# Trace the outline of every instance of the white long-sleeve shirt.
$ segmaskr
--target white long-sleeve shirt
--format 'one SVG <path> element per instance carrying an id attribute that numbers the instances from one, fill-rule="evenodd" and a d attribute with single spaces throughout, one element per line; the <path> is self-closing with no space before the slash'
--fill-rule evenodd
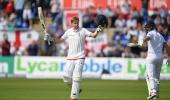
<path id="1" fill-rule="evenodd" d="M 61 38 L 67 41 L 69 46 L 68 55 L 67 54 L 67 59 L 76 59 L 85 58 L 85 50 L 84 46 L 85 42 L 85 38 L 88 36 L 90 36 L 91 32 L 84 28 L 80 28 L 77 30 L 73 30 L 75 29 L 71 28 L 67 30 Z"/>
<path id="2" fill-rule="evenodd" d="M 155 30 L 151 30 L 153 31 L 148 32 L 147 36 L 150 37 L 150 41 L 148 41 L 148 55 L 147 53 L 148 57 L 163 57 L 162 53 L 163 51 L 162 52 L 163 48 L 163 44 L 165 41 L 163 37 L 160 33 Z"/>

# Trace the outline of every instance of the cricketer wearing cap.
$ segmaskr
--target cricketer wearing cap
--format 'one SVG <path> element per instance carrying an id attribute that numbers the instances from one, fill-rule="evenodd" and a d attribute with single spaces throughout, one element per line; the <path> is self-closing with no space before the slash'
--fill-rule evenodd
<path id="1" fill-rule="evenodd" d="M 143 43 L 147 43 L 148 45 L 148 49 L 146 61 L 147 62 L 146 67 L 146 80 L 148 88 L 149 97 L 146 99 L 155 99 L 159 98 L 159 83 L 160 83 L 159 81 L 161 69 L 161 67 L 163 63 L 163 56 L 162 51 L 163 53 L 163 48 L 164 46 L 166 50 L 169 55 L 170 55 L 170 49 L 166 42 L 165 41 L 163 37 L 160 33 L 156 31 L 153 23 L 152 22 L 148 22 L 145 26 L 146 27 L 144 27 L 147 34 L 145 38 L 143 39 Z M 141 43 L 140 45 L 142 45 Z"/>
<path id="2" fill-rule="evenodd" d="M 60 39 L 56 39 L 53 41 L 57 43 L 59 42 L 63 42 L 65 39 L 67 43 L 68 41 L 69 48 L 68 52 L 66 66 L 65 64 L 63 79 L 66 84 L 71 88 L 71 97 L 70 95 L 71 100 L 77 100 L 78 98 L 79 92 L 81 91 L 80 87 L 80 83 L 82 76 L 82 69 L 84 64 L 85 58 L 85 47 L 84 49 L 85 39 L 87 37 L 91 37 L 95 38 L 102 29 L 101 27 L 98 27 L 94 33 L 91 32 L 84 28 L 80 28 L 79 25 L 79 18 L 77 17 L 73 17 L 71 20 L 71 22 L 72 28 L 68 29 Z M 44 37 L 44 40 L 46 40 L 50 39 L 50 37 L 47 33 Z"/>

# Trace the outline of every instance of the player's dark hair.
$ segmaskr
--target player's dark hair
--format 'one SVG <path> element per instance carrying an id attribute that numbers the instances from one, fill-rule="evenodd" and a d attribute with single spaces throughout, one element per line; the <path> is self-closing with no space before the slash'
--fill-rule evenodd
<path id="1" fill-rule="evenodd" d="M 148 21 L 145 25 L 145 27 L 147 27 L 151 29 L 152 30 L 156 28 L 154 22 L 150 21 Z"/>

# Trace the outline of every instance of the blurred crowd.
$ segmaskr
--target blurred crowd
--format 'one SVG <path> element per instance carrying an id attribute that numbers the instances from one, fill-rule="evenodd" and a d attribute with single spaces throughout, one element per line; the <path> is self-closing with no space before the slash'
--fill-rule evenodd
<path id="1" fill-rule="evenodd" d="M 97 15 L 104 14 L 108 20 L 108 24 L 105 30 L 110 29 L 114 29 L 113 33 L 106 33 L 103 35 L 109 36 L 110 40 L 106 43 L 102 44 L 100 50 L 95 52 L 94 50 L 88 47 L 86 42 L 86 56 L 109 57 L 125 57 L 132 58 L 137 57 L 146 58 L 147 46 L 141 48 L 137 47 L 127 47 L 128 43 L 133 42 L 140 42 L 146 34 L 143 27 L 146 22 L 151 21 L 155 23 L 157 31 L 161 33 L 167 42 L 170 44 L 170 14 L 168 10 L 166 5 L 162 5 L 160 8 L 156 8 L 151 11 L 148 10 L 149 2 L 148 0 L 142 0 L 142 9 L 140 10 L 134 7 L 131 7 L 129 0 L 124 0 L 124 3 L 116 8 L 117 9 L 112 9 L 112 7 L 108 5 L 106 9 L 103 9 L 100 5 L 97 9 L 93 6 L 90 6 L 82 11 L 82 26 L 89 29 L 89 30 L 98 27 L 95 23 L 95 19 Z M 37 4 L 43 7 L 45 16 L 51 19 L 48 29 L 49 29 L 49 33 L 55 37 L 59 37 L 62 36 L 65 30 L 63 28 L 63 15 L 64 9 L 61 8 L 59 0 L 0 0 L 0 30 L 6 29 L 21 28 L 32 28 L 32 24 L 33 25 L 37 23 Z M 32 41 L 23 51 L 23 53 L 10 52 L 10 43 L 4 34 L 4 41 L 0 45 L 1 48 L 0 53 L 2 55 L 14 55 L 18 54 L 34 56 L 40 55 L 57 56 L 65 56 L 67 53 L 67 49 L 68 47 L 66 43 L 51 45 L 44 43 L 44 47 L 40 47 L 39 41 Z M 164 52 L 165 57 L 168 56 Z"/>
<path id="2" fill-rule="evenodd" d="M 0 0 L 0 27 L 1 31 L 3 29 L 11 29 L 18 28 L 27 29 L 32 27 L 32 23 L 33 25 L 36 21 L 37 17 L 37 6 L 42 6 L 48 10 L 49 7 L 50 9 L 50 0 Z"/>

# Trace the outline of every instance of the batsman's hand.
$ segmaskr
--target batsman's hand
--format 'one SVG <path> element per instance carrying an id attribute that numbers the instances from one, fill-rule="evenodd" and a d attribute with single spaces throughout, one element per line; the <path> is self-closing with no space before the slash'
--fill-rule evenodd
<path id="1" fill-rule="evenodd" d="M 136 44 L 140 47 L 144 46 L 143 45 L 143 40 L 139 42 Z"/>
<path id="2" fill-rule="evenodd" d="M 100 32 L 103 31 L 103 27 L 100 25 L 99 25 L 96 30 L 96 32 Z"/>
<path id="3" fill-rule="evenodd" d="M 168 58 L 166 62 L 166 63 L 170 68 L 170 58 Z"/>
<path id="4" fill-rule="evenodd" d="M 50 46 L 52 39 L 52 38 L 49 33 L 45 33 L 44 37 L 44 41 L 47 41 Z"/>

